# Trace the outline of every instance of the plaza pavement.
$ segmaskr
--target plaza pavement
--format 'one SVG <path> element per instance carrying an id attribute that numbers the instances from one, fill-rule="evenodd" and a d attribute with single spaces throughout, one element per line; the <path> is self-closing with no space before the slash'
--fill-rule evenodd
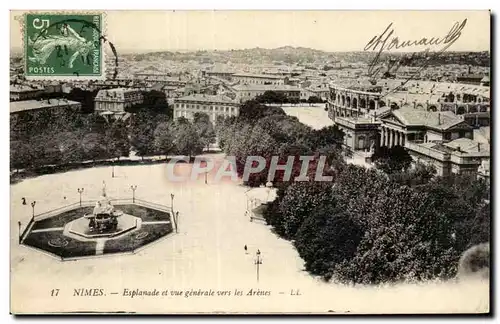
<path id="1" fill-rule="evenodd" d="M 210 312 L 328 312 L 375 313 L 428 311 L 475 312 L 488 309 L 488 284 L 479 282 L 407 284 L 388 287 L 348 287 L 331 283 L 325 283 L 304 271 L 303 262 L 290 242 L 277 237 L 269 227 L 259 222 L 250 222 L 245 215 L 245 186 L 231 182 L 214 183 L 210 177 L 205 185 L 203 177 L 189 182 L 168 182 L 164 164 L 115 167 L 116 178 L 111 178 L 111 167 L 99 167 L 41 176 L 11 185 L 11 289 L 12 294 L 11 311 L 37 312 L 44 311 L 121 311 L 155 313 Z M 108 195 L 113 198 L 131 198 L 130 184 L 137 185 L 136 197 L 156 203 L 170 205 L 170 194 L 174 193 L 174 208 L 179 211 L 179 233 L 149 247 L 134 255 L 116 256 L 62 262 L 17 243 L 18 220 L 26 225 L 31 216 L 31 201 L 36 200 L 35 212 L 40 213 L 78 200 L 77 188 L 84 188 L 83 199 L 96 199 L 100 193 L 102 180 L 106 181 Z M 131 289 L 149 289 L 186 291 L 192 289 L 209 289 L 225 291 L 243 290 L 244 296 L 184 297 L 122 297 L 124 288 Z M 104 288 L 105 297 L 73 297 L 73 288 Z M 256 280 L 255 252 L 261 250 L 260 282 Z M 250 288 L 270 292 L 270 296 L 246 296 Z M 51 289 L 60 288 L 59 296 L 51 297 Z M 28 205 L 21 205 L 21 197 L 26 197 Z M 299 292 L 301 296 L 291 296 L 292 291 Z M 246 244 L 250 253 L 243 252 Z"/>

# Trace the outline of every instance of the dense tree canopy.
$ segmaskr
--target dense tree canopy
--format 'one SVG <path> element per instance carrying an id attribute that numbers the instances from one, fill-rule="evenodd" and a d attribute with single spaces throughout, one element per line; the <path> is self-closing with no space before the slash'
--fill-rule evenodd
<path id="1" fill-rule="evenodd" d="M 400 175 L 406 182 L 417 185 L 410 187 L 376 170 L 368 170 L 361 167 L 349 165 L 338 169 L 333 183 L 295 183 L 280 191 L 277 198 L 265 212 L 265 217 L 279 235 L 292 240 L 306 263 L 306 269 L 312 273 L 344 282 L 375 284 L 391 281 L 449 278 L 456 275 L 459 257 L 465 250 L 476 244 L 489 241 L 490 208 L 488 198 L 489 188 L 486 182 L 466 176 L 447 178 L 436 177 L 422 181 L 421 171 L 408 170 L 408 175 Z M 466 187 L 472 188 L 472 193 L 466 194 Z"/>
<path id="2" fill-rule="evenodd" d="M 410 167 L 412 163 L 412 159 L 404 147 L 400 146 L 395 146 L 390 148 L 383 146 L 377 149 L 372 157 L 372 159 L 377 167 L 388 174 L 399 172 L 406 170 Z"/>

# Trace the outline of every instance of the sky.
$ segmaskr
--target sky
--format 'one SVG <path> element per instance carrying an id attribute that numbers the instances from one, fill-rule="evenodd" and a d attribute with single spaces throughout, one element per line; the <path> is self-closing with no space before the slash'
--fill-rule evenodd
<path id="1" fill-rule="evenodd" d="M 392 21 L 394 33 L 401 40 L 418 40 L 424 37 L 444 37 L 455 23 L 468 19 L 460 37 L 448 50 L 453 51 L 482 51 L 490 49 L 490 11 L 295 11 L 150 11 L 106 11 L 107 28 L 105 32 L 112 43 L 122 52 L 172 51 L 179 50 L 216 50 L 238 49 L 259 47 L 264 48 L 275 48 L 283 46 L 307 47 L 327 51 L 362 51 L 370 39 L 382 33 Z M 22 15 L 23 11 L 11 11 L 11 49 L 23 49 L 20 24 L 15 17 Z M 426 47 L 411 47 L 416 52 Z"/>

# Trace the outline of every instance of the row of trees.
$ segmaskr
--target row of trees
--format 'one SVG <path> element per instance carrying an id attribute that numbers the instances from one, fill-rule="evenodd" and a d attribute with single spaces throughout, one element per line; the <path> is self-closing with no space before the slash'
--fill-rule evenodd
<path id="1" fill-rule="evenodd" d="M 290 98 L 285 94 L 281 92 L 270 91 L 266 91 L 262 95 L 255 97 L 257 98 L 253 99 L 259 103 L 266 104 L 284 104 L 288 103 L 292 104 L 305 103 L 313 104 L 318 103 L 325 103 L 326 101 L 321 99 L 317 96 L 310 96 L 308 99 Z"/>
<path id="2" fill-rule="evenodd" d="M 216 130 L 222 147 L 228 154 L 236 156 L 238 169 L 241 174 L 243 164 L 247 156 L 258 155 L 266 157 L 278 155 L 282 164 L 289 155 L 327 155 L 329 174 L 333 175 L 332 182 L 283 182 L 278 174 L 272 181 L 278 189 L 277 199 L 268 205 L 264 213 L 267 222 L 279 236 L 292 241 L 305 262 L 306 269 L 313 274 L 347 283 L 376 284 L 386 282 L 455 277 L 460 256 L 470 246 L 489 240 L 490 229 L 489 183 L 467 176 L 437 177 L 434 168 L 421 164 L 414 164 L 406 151 L 401 147 L 377 149 L 374 156 L 375 168 L 371 169 L 345 164 L 340 157 L 340 144 L 344 135 L 335 127 L 313 130 L 299 122 L 295 117 L 286 116 L 280 108 L 266 107 L 256 100 L 244 103 L 239 118 L 222 119 L 217 121 Z M 268 166 L 262 172 L 249 179 L 248 185 L 254 186 L 266 183 Z M 294 165 L 293 175 L 298 175 L 299 168 Z"/>
<path id="3" fill-rule="evenodd" d="M 456 275 L 459 257 L 469 247 L 489 240 L 490 207 L 488 198 L 490 187 L 486 182 L 468 176 L 436 177 L 433 167 L 418 164 L 411 168 L 406 153 L 397 147 L 390 150 L 394 154 L 392 160 L 383 149 L 376 154 L 377 170 L 367 170 L 360 167 L 338 164 L 335 181 L 331 183 L 295 183 L 284 191 L 279 192 L 278 198 L 266 212 L 266 218 L 278 234 L 293 241 L 297 249 L 306 262 L 306 269 L 312 273 L 346 282 L 357 283 L 379 283 L 389 281 L 440 278 L 449 278 Z"/>
<path id="4" fill-rule="evenodd" d="M 484 181 L 466 176 L 440 177 L 417 181 L 411 186 L 399 182 L 376 170 L 368 170 L 358 166 L 344 165 L 338 171 L 333 183 L 294 183 L 285 190 L 278 192 L 278 197 L 265 212 L 266 221 L 273 226 L 277 234 L 293 241 L 305 264 L 307 270 L 314 274 L 344 282 L 370 284 L 376 284 L 389 281 L 421 280 L 437 278 L 449 278 L 456 275 L 460 255 L 468 248 L 476 244 L 489 241 L 490 207 L 488 201 L 489 186 Z"/>
<path id="5" fill-rule="evenodd" d="M 35 169 L 45 165 L 54 165 L 71 163 L 106 158 L 118 158 L 122 156 L 128 156 L 129 146 L 126 127 L 119 121 L 110 125 L 110 127 L 103 129 L 96 128 L 93 120 L 91 127 L 87 127 L 54 133 L 49 131 L 42 131 L 38 134 L 22 139 L 11 140 L 10 150 L 11 162 L 11 168 L 16 169 L 27 168 L 31 168 Z"/>
<path id="6" fill-rule="evenodd" d="M 343 134 L 338 128 L 334 126 L 319 130 L 314 130 L 298 121 L 296 117 L 287 116 L 282 109 L 274 107 L 267 107 L 256 100 L 252 100 L 243 104 L 240 110 L 240 116 L 223 119 L 219 119 L 216 124 L 216 130 L 220 146 L 227 154 L 236 158 L 238 172 L 241 176 L 248 156 L 260 156 L 266 160 L 266 167 L 259 173 L 251 174 L 248 185 L 255 186 L 266 183 L 271 160 L 273 156 L 279 157 L 278 164 L 286 164 L 287 158 L 291 156 L 295 158 L 292 174 L 292 178 L 299 176 L 301 165 L 300 156 L 327 156 L 327 166 L 324 171 L 329 173 L 329 165 L 339 160 L 340 146 L 342 142 Z M 310 164 L 309 176 L 313 179 L 318 160 L 316 157 Z M 277 173 L 272 182 L 282 182 L 284 171 Z"/>
<path id="7" fill-rule="evenodd" d="M 215 133 L 214 128 L 207 114 L 195 114 L 193 122 L 181 117 L 175 122 L 166 114 L 150 108 L 140 108 L 126 120 L 115 120 L 95 114 L 83 114 L 69 110 L 42 110 L 38 112 L 15 115 L 11 115 L 11 139 L 10 152 L 12 169 L 22 169 L 26 168 L 35 169 L 47 165 L 56 165 L 103 159 L 118 159 L 129 156 L 132 149 L 139 156 L 175 154 L 191 156 L 200 153 L 211 144 L 215 142 Z"/>
<path id="8" fill-rule="evenodd" d="M 195 113 L 192 122 L 183 117 L 181 117 L 174 121 L 170 120 L 156 122 L 147 118 L 147 116 L 137 115 L 131 126 L 131 145 L 136 151 L 138 155 L 143 156 L 157 154 L 165 155 L 174 154 L 185 155 L 190 157 L 199 154 L 205 149 L 209 150 L 210 144 L 215 143 L 215 132 L 214 127 L 207 114 L 201 113 Z"/>

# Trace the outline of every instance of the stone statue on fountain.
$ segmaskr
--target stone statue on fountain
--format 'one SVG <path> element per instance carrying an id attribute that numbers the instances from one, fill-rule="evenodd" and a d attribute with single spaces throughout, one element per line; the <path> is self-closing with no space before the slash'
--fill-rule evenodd
<path id="1" fill-rule="evenodd" d="M 118 222 L 117 218 L 123 214 L 121 211 L 115 209 L 112 204 L 106 193 L 106 185 L 103 180 L 102 194 L 99 200 L 97 201 L 92 214 L 84 216 L 89 219 L 89 228 L 93 231 L 97 231 L 100 233 L 110 232 L 117 229 Z"/>

